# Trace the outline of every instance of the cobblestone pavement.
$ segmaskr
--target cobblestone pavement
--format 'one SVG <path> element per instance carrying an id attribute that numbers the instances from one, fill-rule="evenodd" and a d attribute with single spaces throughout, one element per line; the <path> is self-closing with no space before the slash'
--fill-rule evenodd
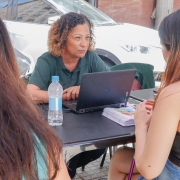
<path id="1" fill-rule="evenodd" d="M 85 166 L 85 168 L 83 172 L 81 169 L 80 167 L 79 169 L 78 167 L 76 176 L 75 180 L 102 180 L 100 179 L 105 180 L 107 180 L 108 171 L 109 167 L 110 158 L 109 153 L 107 153 L 104 163 L 103 167 L 100 170 L 100 165 L 102 158 L 103 157 L 101 157 L 95 161 L 92 162 Z"/>
<path id="2" fill-rule="evenodd" d="M 110 160 L 109 147 L 108 149 L 104 163 L 103 167 L 100 170 L 100 165 L 102 158 L 102 156 L 95 161 L 92 162 L 85 166 L 85 168 L 83 172 L 81 168 L 79 168 L 78 167 L 77 172 L 75 180 L 107 180 L 109 167 L 110 161 Z M 113 147 L 115 148 L 114 150 L 123 146 L 131 147 L 132 149 L 133 145 L 134 144 L 130 143 L 125 145 L 120 145 Z"/>

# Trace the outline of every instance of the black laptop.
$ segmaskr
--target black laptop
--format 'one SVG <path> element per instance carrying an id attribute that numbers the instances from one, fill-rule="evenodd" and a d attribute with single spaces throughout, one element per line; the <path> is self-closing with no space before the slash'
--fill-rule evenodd
<path id="1" fill-rule="evenodd" d="M 119 107 L 125 105 L 128 100 L 131 89 L 136 72 L 136 70 L 132 69 L 133 70 L 128 70 L 114 71 L 106 72 L 88 73 L 83 75 L 80 88 L 79 96 L 77 100 L 63 101 L 63 107 L 67 108 L 71 110 L 76 113 L 84 113 L 99 110 L 101 110 L 106 107 Z"/>

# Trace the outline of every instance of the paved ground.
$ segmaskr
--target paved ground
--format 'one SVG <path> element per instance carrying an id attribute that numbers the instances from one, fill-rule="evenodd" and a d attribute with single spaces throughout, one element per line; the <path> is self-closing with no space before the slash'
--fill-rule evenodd
<path id="1" fill-rule="evenodd" d="M 77 169 L 77 174 L 75 180 L 102 180 L 100 179 L 105 180 L 107 180 L 108 171 L 109 167 L 109 163 L 110 159 L 109 153 L 107 153 L 106 158 L 104 162 L 104 164 L 102 168 L 103 169 L 100 169 L 100 165 L 102 158 L 103 157 L 101 157 L 95 161 L 92 162 L 85 166 L 85 167 L 84 171 L 80 170 L 82 169 L 80 168 Z"/>
<path id="2" fill-rule="evenodd" d="M 85 170 L 83 172 L 81 168 L 78 168 L 77 170 L 77 174 L 75 180 L 107 180 L 109 167 L 110 160 L 110 156 L 109 151 L 108 149 L 106 156 L 103 167 L 100 170 L 100 165 L 102 158 L 103 157 L 101 157 L 95 161 L 92 162 L 85 166 Z M 125 146 L 132 147 L 133 147 L 133 144 L 131 143 L 130 143 Z M 120 146 L 115 147 L 115 150 L 120 147 L 122 147 L 122 145 L 118 145 Z"/>

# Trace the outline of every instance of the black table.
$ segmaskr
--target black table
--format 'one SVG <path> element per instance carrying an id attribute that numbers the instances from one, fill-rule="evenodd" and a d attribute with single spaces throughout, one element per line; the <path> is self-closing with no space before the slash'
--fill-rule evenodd
<path id="1" fill-rule="evenodd" d="M 135 126 L 124 127 L 118 124 L 103 116 L 102 115 L 102 111 L 99 111 L 82 114 L 76 114 L 70 111 L 63 109 L 63 125 L 54 127 L 60 136 L 63 142 L 63 156 L 66 163 L 70 158 L 79 153 L 84 151 L 107 147 L 114 146 L 122 144 L 131 143 L 135 142 L 135 138 L 134 134 Z M 41 108 L 46 120 L 47 118 L 48 103 Z"/>
<path id="2" fill-rule="evenodd" d="M 63 111 L 64 119 L 63 124 L 64 125 L 55 127 L 56 130 L 59 134 L 64 144 L 63 151 L 64 158 L 66 162 L 72 157 L 77 154 L 83 151 L 95 149 L 104 147 L 115 146 L 120 144 L 124 144 L 128 143 L 133 142 L 135 141 L 134 132 L 134 126 L 124 127 L 118 124 L 103 116 L 102 115 L 102 111 L 88 113 L 82 114 L 77 114 L 70 112 Z"/>
<path id="3" fill-rule="evenodd" d="M 122 138 L 128 137 L 134 135 L 134 126 L 124 127 L 118 124 L 103 116 L 102 115 L 102 110 L 97 112 L 81 114 L 76 114 L 71 112 L 67 113 L 68 112 L 63 112 L 64 117 L 64 121 L 62 126 L 59 126 L 55 127 L 55 128 L 59 134 L 63 141 L 64 145 L 64 147 L 68 146 L 92 144 L 96 145 L 99 147 L 104 147 L 104 144 L 112 145 L 116 144 L 109 142 L 113 139 L 118 141 Z M 103 144 L 103 146 L 100 145 Z"/>
<path id="4" fill-rule="evenodd" d="M 83 151 L 112 146 L 123 144 L 131 143 L 135 142 L 135 138 L 134 134 L 135 126 L 124 127 L 118 124 L 103 116 L 102 115 L 102 111 L 93 112 L 89 113 L 81 114 L 76 114 L 72 112 L 68 112 L 64 110 L 63 113 L 64 118 L 63 125 L 55 127 L 56 130 L 60 136 L 64 144 L 63 148 L 63 152 L 64 158 L 66 162 L 72 157 L 77 154 Z M 130 99 L 129 101 L 132 103 L 139 103 L 138 98 L 139 100 L 148 99 L 154 99 L 154 94 L 153 89 L 148 89 L 144 90 L 132 91 L 131 94 L 136 100 Z"/>
<path id="5" fill-rule="evenodd" d="M 156 95 L 157 94 L 153 91 L 157 91 L 158 88 L 152 88 L 150 89 L 145 89 L 141 90 L 131 91 L 130 96 L 130 98 L 132 98 L 140 102 L 148 99 L 155 99 Z"/>

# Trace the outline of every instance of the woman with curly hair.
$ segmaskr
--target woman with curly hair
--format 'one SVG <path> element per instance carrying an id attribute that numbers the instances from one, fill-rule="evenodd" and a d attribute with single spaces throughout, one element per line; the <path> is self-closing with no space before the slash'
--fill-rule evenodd
<path id="1" fill-rule="evenodd" d="M 0 84 L 1 82 L 0 91 L 0 163 L 0 179 L 5 180 L 21 180 L 19 179 L 28 180 L 38 180 L 42 179 L 57 180 L 61 179 L 64 180 L 70 180 L 66 167 L 61 155 L 62 149 L 62 142 L 55 130 L 48 125 L 37 108 L 32 102 L 26 92 L 26 88 L 23 79 L 20 79 L 20 74 L 15 56 L 6 27 L 0 18 Z"/>
<path id="2" fill-rule="evenodd" d="M 35 68 L 29 80 L 27 87 L 28 92 L 33 100 L 40 100 L 46 103 L 48 102 L 48 95 L 47 91 L 48 87 L 51 82 L 51 77 L 57 74 L 60 78 L 60 82 L 64 90 L 63 93 L 63 100 L 76 99 L 78 96 L 82 77 L 84 73 L 91 73 L 96 72 L 109 71 L 109 69 L 104 63 L 98 55 L 93 51 L 95 44 L 93 30 L 93 25 L 90 21 L 85 15 L 71 12 L 64 15 L 58 20 L 53 24 L 49 32 L 48 41 L 48 45 L 49 51 L 40 56 L 37 61 Z M 76 168 L 83 166 L 96 159 L 100 157 L 105 151 L 105 149 L 98 149 L 95 150 L 83 152 L 77 155 L 70 159 L 68 163 L 68 170 L 71 177 L 72 178 L 76 175 Z"/>
<path id="3" fill-rule="evenodd" d="M 30 95 L 33 100 L 40 100 L 46 103 L 48 102 L 48 95 L 47 91 L 48 87 L 51 82 L 51 77 L 57 74 L 60 78 L 60 82 L 64 90 L 63 93 L 63 100 L 68 100 L 77 98 L 79 94 L 80 85 L 83 73 L 91 73 L 96 72 L 109 71 L 109 69 L 104 63 L 98 55 L 93 51 L 95 44 L 93 30 L 93 25 L 90 21 L 85 15 L 71 12 L 64 15 L 58 20 L 53 24 L 49 32 L 48 41 L 48 45 L 49 51 L 40 56 L 37 61 L 35 68 L 28 82 L 27 89 Z"/>

